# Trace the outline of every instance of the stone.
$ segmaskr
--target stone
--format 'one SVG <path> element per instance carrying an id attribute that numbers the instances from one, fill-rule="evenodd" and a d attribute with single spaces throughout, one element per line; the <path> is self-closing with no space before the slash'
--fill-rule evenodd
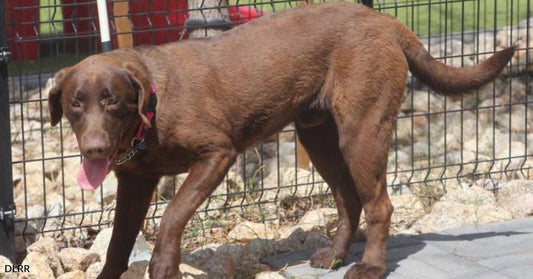
<path id="1" fill-rule="evenodd" d="M 5 271 L 4 267 L 7 266 L 12 265 L 12 262 L 6 257 L 2 255 L 0 255 L 0 275 L 0 279 L 15 279 L 18 277 L 18 273 L 12 272 L 5 272 Z"/>
<path id="2" fill-rule="evenodd" d="M 27 248 L 28 255 L 33 252 L 39 253 L 45 256 L 47 261 L 47 265 L 52 269 L 54 276 L 58 276 L 64 273 L 64 271 L 60 261 L 57 255 L 59 249 L 56 242 L 53 238 L 47 237 L 42 237 L 34 243 Z"/>
<path id="3" fill-rule="evenodd" d="M 96 253 L 93 253 L 89 252 L 82 260 L 80 264 L 80 270 L 86 271 L 87 270 L 89 266 L 93 265 L 93 264 L 101 261 L 100 255 Z"/>
<path id="4" fill-rule="evenodd" d="M 246 252 L 246 247 L 239 245 L 227 245 L 212 243 L 213 244 L 208 244 L 195 250 L 189 255 L 184 255 L 183 261 L 193 264 L 203 269 L 211 274 L 213 270 L 227 270 L 227 272 L 223 272 L 223 274 L 227 274 L 234 273 L 235 271 L 232 266 L 236 266 L 245 260 Z M 232 260 L 230 261 L 220 261 L 215 258 L 228 257 Z"/>
<path id="5" fill-rule="evenodd" d="M 236 271 L 236 264 L 229 253 L 219 252 L 215 256 L 210 259 L 202 266 L 204 270 L 208 272 L 210 278 L 232 279 L 235 275 Z"/>
<path id="6" fill-rule="evenodd" d="M 97 279 L 98 276 L 102 270 L 104 264 L 101 262 L 96 262 L 89 266 L 86 271 L 86 279 Z"/>
<path id="7" fill-rule="evenodd" d="M 28 220 L 29 219 L 37 219 L 41 218 L 45 216 L 45 209 L 43 205 L 39 204 L 35 204 L 28 208 L 27 213 Z"/>
<path id="8" fill-rule="evenodd" d="M 16 262 L 21 262 L 26 255 L 27 251 L 27 247 L 34 243 L 36 240 L 37 231 L 35 227 L 31 223 L 27 222 L 15 222 L 15 244 Z"/>
<path id="9" fill-rule="evenodd" d="M 303 249 L 306 250 L 317 249 L 331 246 L 332 244 L 332 240 L 328 237 L 319 232 L 315 231 L 311 231 L 308 235 L 303 244 Z"/>
<path id="10" fill-rule="evenodd" d="M 246 260 L 252 262 L 256 262 L 262 257 L 275 254 L 276 250 L 276 244 L 274 240 L 266 239 L 260 239 L 256 238 L 248 242 L 245 247 L 247 256 Z"/>
<path id="11" fill-rule="evenodd" d="M 208 274 L 205 272 L 199 269 L 183 263 L 181 264 L 180 265 L 180 272 L 182 276 L 182 279 L 209 279 Z"/>
<path id="12" fill-rule="evenodd" d="M 496 202 L 494 196 L 489 192 L 477 186 L 468 187 L 463 186 L 456 189 L 451 189 L 435 204 L 430 213 L 421 218 L 413 224 L 412 229 L 419 233 L 436 232 L 459 227 L 473 225 L 478 225 L 507 220 L 512 218 L 512 214 L 507 210 L 496 206 Z"/>
<path id="13" fill-rule="evenodd" d="M 396 233 L 403 230 L 408 229 L 415 221 L 419 219 L 426 214 L 424 206 L 418 197 L 414 195 L 391 195 L 390 198 L 393 205 L 394 209 L 393 213 L 391 217 L 391 225 L 390 229 L 391 233 Z"/>
<path id="14" fill-rule="evenodd" d="M 255 279 L 285 279 L 286 277 L 277 272 L 271 271 L 266 271 L 258 274 L 256 274 Z"/>
<path id="15" fill-rule="evenodd" d="M 497 204 L 501 207 L 510 211 L 514 219 L 515 218 L 525 218 L 533 215 L 533 181 L 529 180 L 514 180 L 507 183 L 503 188 L 498 191 L 497 198 Z"/>
<path id="16" fill-rule="evenodd" d="M 445 40 L 445 42 L 441 42 L 433 44 L 431 44 L 431 48 L 426 47 L 426 49 L 429 49 L 432 56 L 436 58 L 447 56 L 456 56 L 460 55 L 464 53 L 472 53 L 473 49 L 472 45 L 464 43 L 460 40 L 456 39 L 449 40 Z M 452 64 L 447 61 L 446 60 L 446 64 L 451 65 L 457 66 L 461 66 L 460 64 L 458 65 Z M 467 60 L 467 58 L 464 59 Z"/>
<path id="17" fill-rule="evenodd" d="M 222 253 L 227 256 L 228 255 L 230 256 L 235 263 L 240 263 L 246 255 L 245 247 L 241 245 L 221 245 L 216 248 L 216 253 Z"/>
<path id="18" fill-rule="evenodd" d="M 118 185 L 118 181 L 114 175 L 108 175 L 102 184 L 102 195 L 96 195 L 96 200 L 98 203 L 102 203 L 105 205 L 109 204 L 114 201 L 116 194 Z"/>
<path id="19" fill-rule="evenodd" d="M 99 232 L 93 242 L 92 245 L 89 250 L 91 253 L 95 253 L 99 255 L 101 260 L 102 260 L 102 263 L 105 263 L 107 251 L 111 237 L 112 233 L 112 228 L 106 228 Z"/>
<path id="20" fill-rule="evenodd" d="M 406 96 L 402 104 L 401 111 L 426 113 L 430 112 L 439 112 L 444 111 L 444 97 L 439 95 L 431 94 L 426 91 L 422 91 L 416 90 Z"/>
<path id="21" fill-rule="evenodd" d="M 524 105 L 513 105 L 509 117 L 509 109 L 497 115 L 496 119 L 496 123 L 503 128 L 505 132 L 509 132 L 509 131 L 523 134 L 525 132 L 531 130 L 533 122 L 533 114 L 530 107 L 527 112 L 527 118 L 526 115 L 526 109 Z M 508 121 L 511 120 L 511 123 Z"/>
<path id="22" fill-rule="evenodd" d="M 286 226 L 282 226 L 279 230 L 281 239 L 286 238 L 294 238 L 298 240 L 299 242 L 303 243 L 303 242 L 307 236 L 307 234 L 302 228 L 297 225 L 295 226 L 289 226 L 291 227 Z"/>
<path id="23" fill-rule="evenodd" d="M 120 279 L 149 279 L 147 271 L 149 265 L 149 261 L 138 261 L 133 263 L 128 267 L 128 268 L 120 277 Z"/>
<path id="24" fill-rule="evenodd" d="M 63 268 L 66 272 L 81 270 L 81 264 L 84 259 L 91 254 L 88 249 L 78 248 L 65 248 L 58 253 L 58 256 L 62 264 Z"/>
<path id="25" fill-rule="evenodd" d="M 277 241 L 276 244 L 276 252 L 278 253 L 293 252 L 303 250 L 303 241 L 301 241 L 296 237 L 287 237 L 289 238 L 284 238 Z"/>
<path id="26" fill-rule="evenodd" d="M 312 195 L 324 194 L 329 190 L 327 184 L 322 182 L 323 181 L 318 172 L 314 172 L 299 168 L 297 169 L 293 167 L 286 168 L 280 167 L 279 172 L 280 170 L 279 184 L 278 181 L 278 176 L 277 172 L 270 173 L 265 179 L 265 186 L 272 187 L 280 187 L 264 192 L 262 198 L 266 200 L 272 200 L 277 197 L 278 200 L 283 200 L 287 199 L 290 203 L 294 202 L 295 198 L 302 197 L 306 198 Z"/>
<path id="27" fill-rule="evenodd" d="M 86 279 L 86 277 L 85 272 L 84 272 L 80 270 L 74 270 L 76 271 L 71 271 L 63 274 L 60 276 L 56 278 L 58 279 Z"/>
<path id="28" fill-rule="evenodd" d="M 246 241 L 251 240 L 256 238 L 267 239 L 274 239 L 277 235 L 276 229 L 272 223 L 264 222 L 266 223 L 256 223 L 248 221 L 243 222 L 236 225 L 229 233 L 228 237 L 232 239 L 242 241 Z"/>
<path id="29" fill-rule="evenodd" d="M 150 261 L 151 257 L 151 253 L 149 249 L 143 234 L 139 233 L 134 244 L 132 251 L 129 258 L 128 264 L 130 265 L 135 262 Z"/>
<path id="30" fill-rule="evenodd" d="M 106 228 L 99 233 L 94 240 L 89 252 L 98 254 L 102 262 L 105 263 L 106 256 L 109 243 L 111 239 L 112 232 L 112 228 Z M 139 233 L 129 258 L 129 264 L 136 261 L 149 261 L 151 256 L 147 246 L 146 242 L 142 233 Z"/>
<path id="31" fill-rule="evenodd" d="M 498 42 L 499 48 L 507 47 L 513 45 L 518 45 L 521 49 L 515 52 L 515 54 L 511 60 L 513 65 L 512 71 L 515 73 L 519 73 L 524 71 L 528 69 L 528 64 L 530 67 L 533 62 L 532 53 L 531 48 L 527 49 L 525 47 L 533 45 L 533 39 L 530 34 L 533 32 L 532 27 L 527 28 L 524 26 L 517 27 L 515 26 L 508 26 L 500 29 L 496 36 Z"/>
<path id="32" fill-rule="evenodd" d="M 23 175 L 21 173 L 18 168 L 14 167 L 12 169 L 12 175 L 13 187 L 16 188 L 23 179 Z M 17 149 L 16 148 L 12 146 L 12 157 L 13 160 L 17 160 L 17 158 L 14 158 L 18 155 L 16 154 L 22 151 L 14 151 L 13 149 Z"/>
<path id="33" fill-rule="evenodd" d="M 318 230 L 324 232 L 328 232 L 333 230 L 336 228 L 338 221 L 338 214 L 337 209 L 333 208 L 320 208 L 322 209 L 317 209 L 309 211 L 302 217 L 298 223 L 299 227 L 305 231 Z"/>
<path id="34" fill-rule="evenodd" d="M 26 257 L 22 263 L 22 265 L 27 265 L 30 267 L 30 271 L 27 273 L 21 273 L 19 276 L 20 279 L 55 279 L 56 277 L 53 270 L 49 265 L 47 256 L 43 254 L 38 252 L 33 251 L 28 253 Z"/>
<path id="35" fill-rule="evenodd" d="M 395 132 L 393 132 L 393 137 L 395 141 L 400 145 L 410 145 L 414 141 L 423 137 L 427 136 L 427 130 L 428 124 L 427 117 L 423 115 L 421 116 L 399 118 L 397 122 L 397 127 Z"/>

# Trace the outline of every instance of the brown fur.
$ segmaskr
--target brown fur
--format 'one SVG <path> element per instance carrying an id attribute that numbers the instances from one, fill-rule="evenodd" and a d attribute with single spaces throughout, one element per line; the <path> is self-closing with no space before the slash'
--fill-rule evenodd
<path id="1" fill-rule="evenodd" d="M 360 213 L 364 209 L 368 232 L 366 249 L 361 262 L 350 269 L 345 278 L 380 278 L 385 271 L 385 247 L 392 209 L 386 188 L 386 165 L 391 136 L 402 98 L 408 69 L 430 87 L 445 94 L 456 94 L 477 88 L 490 81 L 500 73 L 514 52 L 512 48 L 499 52 L 480 65 L 468 68 L 452 68 L 432 59 L 414 34 L 393 17 L 380 14 L 359 4 L 329 3 L 316 5 L 307 5 L 250 22 L 214 38 L 130 49 L 122 49 L 88 58 L 76 65 L 57 74 L 55 88 L 51 90 L 49 102 L 53 125 L 57 123 L 63 112 L 72 125 L 84 156 L 97 159 L 108 157 L 118 148 L 120 153 L 128 149 L 135 130 L 144 118 L 150 84 L 156 85 L 159 100 L 154 124 L 147 134 L 148 149 L 123 165 L 113 167 L 119 182 L 114 230 L 105 266 L 99 278 L 117 278 L 127 267 L 127 259 L 148 207 L 151 193 L 161 176 L 189 172 L 188 177 L 168 206 L 162 218 L 160 231 L 150 265 L 150 278 L 169 278 L 177 276 L 183 229 L 195 211 L 221 181 L 237 155 L 247 147 L 274 134 L 291 122 L 296 122 L 297 131 L 315 166 L 331 188 L 339 211 L 338 229 L 332 247 L 317 251 L 311 260 L 313 266 L 330 267 L 336 259 L 344 260 L 352 235 L 358 226 Z M 73 107 L 74 96 L 78 96 L 80 107 Z"/>

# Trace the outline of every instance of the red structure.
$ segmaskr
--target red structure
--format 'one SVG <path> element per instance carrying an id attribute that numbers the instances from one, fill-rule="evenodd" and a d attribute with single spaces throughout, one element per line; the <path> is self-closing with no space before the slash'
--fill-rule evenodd
<path id="1" fill-rule="evenodd" d="M 132 24 L 133 45 L 152 44 L 156 45 L 188 38 L 184 28 L 187 17 L 188 9 L 187 0 L 138 0 L 129 2 L 129 18 Z M 13 54 L 13 58 L 17 60 L 32 60 L 38 58 L 39 24 L 39 0 L 18 0 L 16 1 L 6 1 L 6 22 L 8 37 Z M 98 15 L 95 0 L 62 0 L 62 8 L 64 32 L 64 36 L 83 36 L 90 37 L 98 33 Z M 242 6 L 231 6 L 229 9 L 230 21 L 237 23 L 247 22 L 266 14 L 257 11 L 254 7 Z M 108 12 L 112 19 L 112 3 L 108 1 Z M 110 31 L 116 34 L 116 30 L 111 22 Z"/>
<path id="2" fill-rule="evenodd" d="M 12 53 L 12 58 L 16 60 L 34 60 L 38 58 L 39 12 L 39 0 L 18 0 L 14 1 L 4 1 L 5 5 L 5 24 L 9 47 Z"/>

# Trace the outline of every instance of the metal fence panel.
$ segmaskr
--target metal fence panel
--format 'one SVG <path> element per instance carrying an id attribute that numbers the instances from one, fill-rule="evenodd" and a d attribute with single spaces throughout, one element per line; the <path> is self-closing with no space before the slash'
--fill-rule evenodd
<path id="1" fill-rule="evenodd" d="M 520 51 L 501 78 L 481 90 L 456 100 L 435 95 L 410 76 L 392 144 L 387 175 L 391 193 L 415 193 L 424 197 L 430 203 L 438 197 L 449 183 L 482 183 L 495 192 L 501 179 L 529 176 L 531 165 L 531 148 L 527 141 L 533 136 L 529 127 L 533 120 L 531 110 L 531 69 L 532 39 L 531 4 L 529 0 L 432 0 L 374 0 L 374 10 L 395 15 L 416 32 L 434 57 L 454 66 L 467 66 L 481 62 L 499 48 L 520 42 Z M 50 126 L 47 108 L 47 95 L 55 72 L 101 50 L 98 31 L 98 19 L 94 0 L 6 0 L 4 16 L 7 42 L 13 53 L 13 61 L 8 64 L 10 138 L 12 163 L 2 161 L 1 178 L 12 169 L 14 198 L 17 209 L 16 229 L 18 253 L 23 253 L 25 244 L 33 242 L 36 234 L 49 234 L 63 240 L 66 245 L 88 246 L 97 231 L 111 224 L 114 211 L 114 195 L 116 181 L 111 174 L 95 193 L 84 192 L 76 185 L 75 174 L 81 159 L 75 138 L 66 120 L 55 127 Z M 280 222 L 293 222 L 308 209 L 319 206 L 334 206 L 329 190 L 319 175 L 312 167 L 298 166 L 298 150 L 294 128 L 288 127 L 272 139 L 247 151 L 230 171 L 226 180 L 206 202 L 191 221 L 186 234 L 185 247 L 192 247 L 226 232 L 240 218 L 258 221 L 274 220 Z M 305 3 L 290 0 L 224 1 L 217 7 L 190 7 L 190 1 L 130 0 L 128 15 L 113 16 L 113 1 L 107 1 L 113 48 L 117 48 L 117 36 L 131 34 L 134 45 L 163 43 L 187 39 L 190 31 L 185 28 L 191 13 L 198 12 L 204 15 L 210 11 L 229 8 L 226 20 L 215 25 L 207 23 L 209 28 L 227 28 L 251 19 L 251 8 L 260 15 L 295 7 Z M 184 175 L 163 178 L 148 214 L 144 232 L 153 236 L 168 201 L 184 179 Z M 128 18 L 131 30 L 126 32 L 117 29 L 116 19 Z M 5 101 L 0 104 L 0 113 L 7 113 Z M 8 95 L 2 90 L 2 99 Z"/>

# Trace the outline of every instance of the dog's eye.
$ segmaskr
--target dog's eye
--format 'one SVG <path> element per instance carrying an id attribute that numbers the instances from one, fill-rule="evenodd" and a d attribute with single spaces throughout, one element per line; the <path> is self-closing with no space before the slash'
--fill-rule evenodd
<path id="1" fill-rule="evenodd" d="M 75 99 L 77 100 L 75 100 L 70 104 L 74 107 L 80 107 L 81 105 L 79 101 L 80 100 Z"/>
<path id="2" fill-rule="evenodd" d="M 118 101 L 116 97 L 115 96 L 111 96 L 107 98 L 107 104 L 109 105 L 113 105 L 117 104 Z"/>

